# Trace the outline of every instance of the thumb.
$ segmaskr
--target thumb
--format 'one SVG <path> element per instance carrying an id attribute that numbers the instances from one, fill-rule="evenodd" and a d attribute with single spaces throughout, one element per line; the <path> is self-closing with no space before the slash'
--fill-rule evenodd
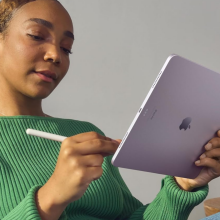
<path id="1" fill-rule="evenodd" d="M 120 139 L 115 139 L 115 141 L 119 142 L 120 144 L 122 140 Z"/>
<path id="2" fill-rule="evenodd" d="M 218 130 L 217 134 L 220 138 L 220 130 Z"/>

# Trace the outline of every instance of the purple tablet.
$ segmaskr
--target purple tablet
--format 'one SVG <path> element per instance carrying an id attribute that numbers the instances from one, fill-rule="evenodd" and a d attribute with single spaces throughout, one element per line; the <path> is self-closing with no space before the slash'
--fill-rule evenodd
<path id="1" fill-rule="evenodd" d="M 217 132 L 220 128 L 220 74 L 177 55 L 170 55 L 167 59 L 135 117 L 127 131 L 122 141 L 112 159 L 112 163 L 114 166 L 131 169 L 193 179 L 197 177 L 202 168 L 195 165 L 195 161 L 199 159 L 200 155 L 205 151 L 204 146 L 212 138 L 217 136 Z"/>

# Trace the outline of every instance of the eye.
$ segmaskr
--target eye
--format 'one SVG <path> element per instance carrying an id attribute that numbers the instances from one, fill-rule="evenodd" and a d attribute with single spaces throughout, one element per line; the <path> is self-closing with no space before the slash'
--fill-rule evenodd
<path id="1" fill-rule="evenodd" d="M 72 54 L 72 52 L 70 50 L 63 48 L 64 52 L 68 54 Z"/>
<path id="2" fill-rule="evenodd" d="M 43 40 L 43 38 L 35 35 L 33 35 L 27 34 L 35 40 Z"/>
<path id="3" fill-rule="evenodd" d="M 37 41 L 42 40 L 43 40 L 43 38 L 35 35 L 28 34 L 30 37 Z M 64 48 L 62 48 L 65 53 L 67 54 L 71 54 L 73 53 L 69 50 Z"/>

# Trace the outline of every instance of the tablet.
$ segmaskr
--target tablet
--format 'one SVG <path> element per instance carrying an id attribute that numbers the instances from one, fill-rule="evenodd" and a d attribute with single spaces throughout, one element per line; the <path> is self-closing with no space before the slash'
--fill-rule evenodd
<path id="1" fill-rule="evenodd" d="M 130 169 L 155 173 L 193 179 L 197 177 L 202 168 L 195 165 L 195 161 L 198 160 L 201 154 L 206 151 L 204 147 L 210 139 L 217 136 L 217 132 L 220 128 L 220 74 L 177 55 L 173 54 L 168 57 L 140 108 L 124 136 L 117 150 L 113 156 L 111 163 L 115 166 Z"/>

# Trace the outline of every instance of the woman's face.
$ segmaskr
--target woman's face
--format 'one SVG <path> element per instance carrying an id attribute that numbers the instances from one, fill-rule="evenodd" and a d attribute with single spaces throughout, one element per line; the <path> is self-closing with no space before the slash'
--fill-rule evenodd
<path id="1" fill-rule="evenodd" d="M 73 42 L 73 28 L 72 21 L 68 13 L 59 3 L 52 0 L 38 0 L 36 1 L 30 2 L 21 7 L 14 15 L 8 27 L 8 34 L 5 40 L 0 40 L 0 87 L 11 92 L 22 94 L 31 98 L 40 99 L 46 98 L 56 87 L 68 71 L 70 62 L 68 51 L 71 51 Z M 44 70 L 48 70 L 55 73 L 57 78 L 51 82 L 47 82 L 41 79 L 34 71 L 42 71 Z"/>

